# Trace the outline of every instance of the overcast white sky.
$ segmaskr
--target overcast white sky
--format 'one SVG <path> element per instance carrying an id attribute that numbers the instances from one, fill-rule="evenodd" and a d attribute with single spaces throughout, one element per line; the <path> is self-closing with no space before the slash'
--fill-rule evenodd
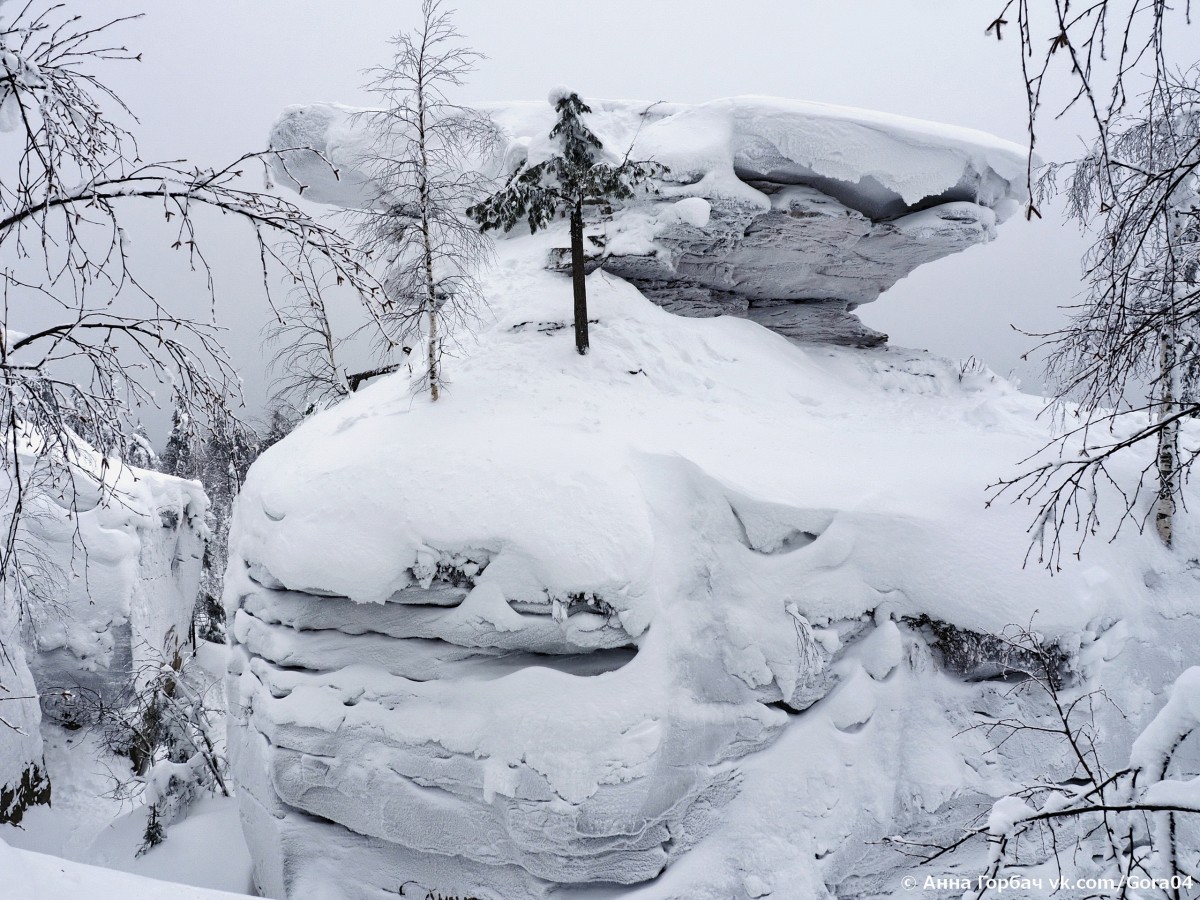
<path id="1" fill-rule="evenodd" d="M 462 100 L 542 99 L 552 85 L 566 84 L 586 96 L 696 101 L 751 92 L 857 106 L 977 128 L 1017 141 L 1025 140 L 1025 104 L 1014 40 L 998 43 L 983 32 L 1002 0 L 707 0 L 607 0 L 602 4 L 549 0 L 447 0 L 471 46 L 487 55 Z M 211 164 L 263 146 L 272 120 L 286 104 L 326 100 L 365 104 L 362 69 L 387 59 L 387 36 L 414 26 L 419 0 L 141 0 L 89 0 L 78 5 L 90 17 L 145 12 L 145 18 L 122 28 L 129 46 L 144 53 L 141 64 L 110 66 L 106 75 L 141 119 L 142 158 L 182 157 Z M 1015 371 L 1029 390 L 1041 384 L 1036 368 L 1018 359 L 1034 342 L 1009 328 L 1047 329 L 1079 290 L 1079 257 L 1084 243 L 1052 210 L 1043 221 L 1009 220 L 997 241 L 923 267 L 859 313 L 869 325 L 891 333 L 893 344 L 925 348 L 956 358 L 977 355 L 1002 374 Z M 238 290 L 218 312 L 233 329 L 233 353 L 246 374 L 248 399 L 255 404 L 262 396 L 259 331 L 267 313 L 255 297 Z M 1072 128 L 1047 126 L 1038 147 L 1046 158 L 1067 157 L 1080 147 Z M 1180 28 L 1178 60 L 1188 64 L 1200 58 L 1199 27 Z"/>

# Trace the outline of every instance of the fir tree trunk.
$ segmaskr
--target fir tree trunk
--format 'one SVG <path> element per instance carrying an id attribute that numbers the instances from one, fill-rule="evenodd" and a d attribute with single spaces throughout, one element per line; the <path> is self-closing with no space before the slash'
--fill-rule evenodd
<path id="1" fill-rule="evenodd" d="M 1165 424 L 1159 433 L 1157 453 L 1158 490 L 1154 510 L 1155 528 L 1161 540 L 1168 547 L 1172 545 L 1173 527 L 1179 483 L 1178 418 Z M 1177 411 L 1176 368 L 1176 352 L 1174 327 L 1164 329 L 1160 337 L 1159 375 L 1162 388 L 1161 405 L 1159 415 L 1160 422 L 1174 415 Z"/>
<path id="2" fill-rule="evenodd" d="M 570 224 L 573 287 L 574 293 L 574 321 L 577 351 L 581 355 L 587 354 L 589 346 L 588 319 L 586 297 L 584 262 L 583 235 L 584 231 L 582 201 L 576 201 L 571 213 Z"/>

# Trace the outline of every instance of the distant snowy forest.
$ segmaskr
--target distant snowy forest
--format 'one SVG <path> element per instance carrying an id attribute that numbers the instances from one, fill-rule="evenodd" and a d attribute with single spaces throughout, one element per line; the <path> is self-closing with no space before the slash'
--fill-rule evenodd
<path id="1" fill-rule="evenodd" d="M 142 153 L 143 124 L 109 78 L 142 57 L 127 35 L 142 16 L 98 15 L 84 3 L 0 0 L 0 897 L 318 900 L 881 900 L 888 897 L 1200 899 L 1200 522 L 1192 469 L 1200 451 L 1200 62 L 1180 50 L 1191 11 L 1159 0 L 1000 0 L 980 6 L 977 32 L 943 39 L 1007 45 L 1028 116 L 1020 144 L 978 130 L 801 99 L 745 95 L 694 103 L 589 97 L 545 72 L 547 99 L 471 102 L 489 35 L 463 35 L 449 0 L 411 0 L 387 58 L 361 62 L 368 107 L 316 101 L 279 109 L 266 145 L 217 166 Z M 1044 369 L 1048 396 L 1034 396 L 981 360 L 898 347 L 858 314 L 915 271 L 961 253 L 977 261 L 1016 227 L 1059 216 L 1086 240 L 1077 296 L 1044 295 L 1058 325 L 1023 335 Z M 228 311 L 258 305 L 268 320 L 252 369 L 231 356 Z M 1075 158 L 1043 158 L 1039 137 L 1065 122 L 1079 131 Z M 265 406 L 243 396 L 247 380 L 270 382 Z"/>

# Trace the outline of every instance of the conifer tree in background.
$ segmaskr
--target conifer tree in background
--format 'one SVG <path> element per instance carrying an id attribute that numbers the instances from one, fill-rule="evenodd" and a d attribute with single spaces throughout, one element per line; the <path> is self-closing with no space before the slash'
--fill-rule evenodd
<path id="1" fill-rule="evenodd" d="M 171 428 L 165 448 L 161 457 L 161 471 L 174 476 L 187 479 L 198 479 L 201 475 L 197 459 L 197 440 L 193 432 L 191 419 L 185 405 L 177 395 L 172 409 Z"/>
<path id="2" fill-rule="evenodd" d="M 261 452 L 261 443 L 255 434 L 247 428 L 235 425 L 212 431 L 205 442 L 199 477 L 210 499 L 209 522 L 211 535 L 207 544 L 193 619 L 198 638 L 220 643 L 225 641 L 225 618 L 222 600 L 224 575 L 228 560 L 229 532 L 234 504 L 251 464 Z"/>
<path id="3" fill-rule="evenodd" d="M 534 165 L 524 164 L 512 173 L 503 189 L 467 211 L 484 232 L 497 228 L 509 231 L 523 218 L 533 233 L 561 217 L 569 217 L 570 229 L 576 347 L 580 354 L 587 354 L 589 347 L 583 240 L 586 207 L 599 207 L 611 214 L 611 201 L 631 198 L 638 186 L 667 170 L 665 166 L 651 161 L 630 161 L 627 155 L 617 165 L 605 160 L 602 143 L 581 118 L 592 111 L 575 92 L 557 91 L 550 98 L 559 118 L 549 135 L 560 152 Z"/>
<path id="4" fill-rule="evenodd" d="M 266 424 L 260 432 L 258 453 L 260 454 L 288 435 L 299 424 L 300 415 L 293 410 L 276 405 L 271 407 Z"/>
<path id="5" fill-rule="evenodd" d="M 158 456 L 144 424 L 139 422 L 133 432 L 130 445 L 126 453 L 127 461 L 130 465 L 145 469 L 156 469 L 158 465 Z"/>
<path id="6" fill-rule="evenodd" d="M 172 417 L 172 426 L 164 451 L 157 461 L 158 470 L 176 477 L 200 481 L 210 501 L 206 523 L 209 529 L 193 617 L 196 634 L 200 639 L 224 642 L 224 615 L 221 599 L 227 557 L 228 537 L 234 503 L 251 464 L 264 448 L 262 440 L 247 426 L 237 422 L 219 424 L 202 435 L 197 434 L 186 412 L 177 400 Z M 283 416 L 277 412 L 269 428 L 273 431 L 282 429 Z M 270 442 L 278 440 L 279 436 L 272 436 Z"/>

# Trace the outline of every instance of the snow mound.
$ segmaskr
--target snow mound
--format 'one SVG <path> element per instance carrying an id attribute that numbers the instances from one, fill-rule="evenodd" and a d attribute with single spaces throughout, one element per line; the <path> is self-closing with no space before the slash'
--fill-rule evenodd
<path id="1" fill-rule="evenodd" d="M 632 637 L 641 634 L 666 602 L 653 540 L 662 484 L 677 481 L 681 508 L 694 505 L 745 537 L 738 540 L 786 595 L 801 600 L 793 584 L 809 573 L 803 605 L 820 619 L 848 618 L 877 607 L 881 594 L 897 593 L 888 606 L 901 614 L 922 612 L 978 630 L 995 630 L 1040 611 L 1045 628 L 1102 613 L 1116 590 L 1100 591 L 1077 569 L 1054 579 L 1034 566 L 1014 573 L 1008 561 L 1024 557 L 1026 511 L 1002 505 L 982 517 L 983 488 L 1047 432 L 1032 420 L 1042 404 L 994 375 L 967 383 L 953 364 L 914 350 L 864 354 L 830 348 L 806 350 L 751 323 L 732 319 L 683 320 L 664 314 L 623 281 L 596 272 L 587 281 L 596 352 L 579 359 L 566 333 L 570 299 L 560 280 L 535 265 L 541 239 L 514 245 L 489 278 L 489 299 L 495 318 L 455 369 L 449 404 L 428 404 L 403 377 L 388 379 L 307 422 L 256 466 L 239 509 L 235 550 L 256 567 L 255 578 L 288 589 L 382 604 L 456 554 L 488 563 L 478 581 L 499 587 L 509 601 L 545 604 L 549 595 L 595 594 L 614 607 Z M 932 562 L 962 546 L 954 573 Z M 982 529 L 989 535 L 988 560 L 970 548 Z M 805 552 L 772 551 L 791 539 Z"/>
<path id="2" fill-rule="evenodd" d="M 54 602 L 32 604 L 27 627 L 32 639 L 30 664 L 40 691 L 86 688 L 113 702 L 130 690 L 140 668 L 187 640 L 208 532 L 204 519 L 209 503 L 200 484 L 109 460 L 104 466 L 97 457 L 94 465 L 83 464 L 67 491 L 41 491 L 34 496 L 26 517 L 29 536 L 46 562 L 54 584 Z M 43 698 L 43 705 L 54 714 L 71 718 L 70 706 Z"/>

